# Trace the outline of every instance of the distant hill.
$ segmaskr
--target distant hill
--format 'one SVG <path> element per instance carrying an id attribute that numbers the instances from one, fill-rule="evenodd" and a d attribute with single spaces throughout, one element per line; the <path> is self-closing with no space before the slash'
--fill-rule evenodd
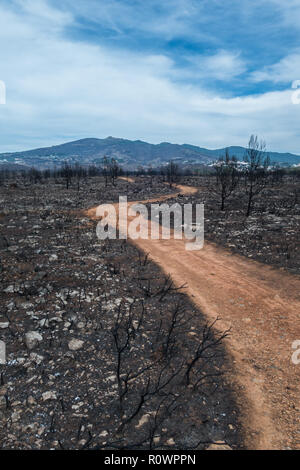
<path id="1" fill-rule="evenodd" d="M 40 168 L 47 168 L 55 166 L 59 166 L 65 161 L 72 163 L 78 162 L 83 165 L 94 164 L 99 164 L 104 156 L 113 157 L 126 168 L 135 168 L 141 165 L 151 165 L 155 167 L 165 163 L 171 159 L 185 165 L 207 164 L 225 154 L 225 148 L 213 150 L 208 149 L 186 144 L 181 145 L 164 142 L 156 145 L 138 140 L 134 141 L 118 138 L 108 137 L 104 139 L 88 138 L 79 140 L 55 146 L 42 148 L 21 152 L 0 154 L 0 164 L 33 166 Z M 288 153 L 282 153 L 268 152 L 272 162 L 287 166 L 300 163 L 300 156 L 295 155 Z M 235 155 L 238 159 L 242 160 L 245 153 L 245 148 L 232 146 L 228 148 L 231 155 Z"/>

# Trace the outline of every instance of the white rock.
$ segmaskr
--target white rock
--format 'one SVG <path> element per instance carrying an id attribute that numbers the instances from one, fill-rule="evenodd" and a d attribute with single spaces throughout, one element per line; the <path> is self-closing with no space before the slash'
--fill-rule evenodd
<path id="1" fill-rule="evenodd" d="M 56 392 L 54 391 L 47 391 L 42 394 L 42 397 L 43 401 L 54 400 L 58 399 L 57 398 Z"/>
<path id="2" fill-rule="evenodd" d="M 138 429 L 144 425 L 144 424 L 148 422 L 150 418 L 150 414 L 148 413 L 144 415 L 140 418 L 140 419 L 138 424 L 135 427 Z"/>
<path id="3" fill-rule="evenodd" d="M 39 342 L 41 342 L 43 339 L 42 335 L 35 331 L 31 331 L 25 334 L 25 343 L 28 349 L 31 350 L 35 348 Z"/>
<path id="4" fill-rule="evenodd" d="M 14 285 L 11 285 L 7 287 L 4 291 L 4 292 L 9 293 L 14 293 Z"/>
<path id="5" fill-rule="evenodd" d="M 72 339 L 68 344 L 68 346 L 71 351 L 75 351 L 79 350 L 83 347 L 84 343 L 83 341 L 76 339 Z"/>
<path id="6" fill-rule="evenodd" d="M 38 365 L 41 364 L 44 359 L 44 357 L 40 355 L 39 355 L 36 353 L 31 353 L 30 355 L 30 359 Z"/>
<path id="7" fill-rule="evenodd" d="M 20 411 L 16 411 L 12 413 L 11 418 L 12 422 L 15 423 L 18 421 L 19 421 L 20 417 L 20 413 L 21 413 Z"/>
<path id="8" fill-rule="evenodd" d="M 5 329 L 9 327 L 9 322 L 0 322 L 0 329 Z"/>
<path id="9" fill-rule="evenodd" d="M 29 396 L 27 400 L 28 405 L 31 406 L 35 405 L 36 403 L 36 402 L 33 396 Z"/>

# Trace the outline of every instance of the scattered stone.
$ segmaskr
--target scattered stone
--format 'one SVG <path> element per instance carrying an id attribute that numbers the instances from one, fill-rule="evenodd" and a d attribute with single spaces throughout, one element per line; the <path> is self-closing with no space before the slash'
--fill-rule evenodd
<path id="1" fill-rule="evenodd" d="M 31 353 L 30 355 L 30 359 L 38 365 L 40 365 L 44 359 L 44 357 L 40 355 L 39 355 L 36 353 Z"/>
<path id="2" fill-rule="evenodd" d="M 149 421 L 150 415 L 148 412 L 147 414 L 143 415 L 139 421 L 139 422 L 135 427 L 138 429 L 142 427 L 143 425 Z"/>
<path id="3" fill-rule="evenodd" d="M 166 444 L 171 446 L 175 445 L 175 442 L 173 438 L 170 438 L 170 439 L 166 441 Z"/>
<path id="4" fill-rule="evenodd" d="M 6 400 L 4 396 L 0 396 L 0 409 L 5 409 L 7 405 L 6 402 Z"/>
<path id="5" fill-rule="evenodd" d="M 21 412 L 20 411 L 16 411 L 12 413 L 11 417 L 12 423 L 15 423 L 19 421 L 20 420 L 20 416 Z"/>
<path id="6" fill-rule="evenodd" d="M 6 289 L 4 289 L 5 294 L 6 293 L 14 293 L 15 291 L 15 286 L 13 285 L 8 286 Z"/>
<path id="7" fill-rule="evenodd" d="M 31 331 L 25 334 L 25 343 L 28 349 L 31 350 L 35 348 L 38 344 L 40 342 L 44 339 L 43 338 L 41 334 L 35 331 Z"/>
<path id="8" fill-rule="evenodd" d="M 36 404 L 36 400 L 33 398 L 35 397 L 29 396 L 27 400 L 27 404 L 30 406 L 32 406 Z"/>
<path id="9" fill-rule="evenodd" d="M 76 339 L 72 339 L 68 344 L 68 346 L 71 351 L 75 351 L 79 350 L 83 347 L 84 343 L 84 341 Z"/>
<path id="10" fill-rule="evenodd" d="M 42 394 L 42 398 L 44 402 L 50 400 L 57 400 L 57 396 L 55 391 L 47 391 Z"/>

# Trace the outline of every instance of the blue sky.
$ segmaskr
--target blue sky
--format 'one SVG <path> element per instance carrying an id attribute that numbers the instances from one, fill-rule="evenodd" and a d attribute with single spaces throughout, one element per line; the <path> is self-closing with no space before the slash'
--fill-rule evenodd
<path id="1" fill-rule="evenodd" d="M 250 134 L 254 133 L 265 139 L 270 150 L 300 152 L 300 139 L 299 128 L 300 106 L 292 103 L 292 81 L 300 79 L 300 0 L 222 0 L 130 0 L 0 0 L 0 80 L 5 82 L 7 90 L 7 105 L 0 105 L 0 152 L 11 151 L 51 145 L 85 137 L 105 137 L 109 135 L 158 143 L 162 141 L 194 144 L 212 149 L 229 145 L 246 145 Z"/>

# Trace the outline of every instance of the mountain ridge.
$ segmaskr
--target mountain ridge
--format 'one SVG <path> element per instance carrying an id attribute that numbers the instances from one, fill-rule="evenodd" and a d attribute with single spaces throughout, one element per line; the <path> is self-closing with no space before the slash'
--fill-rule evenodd
<path id="1" fill-rule="evenodd" d="M 54 166 L 60 165 L 65 161 L 72 163 L 78 162 L 83 165 L 94 164 L 99 164 L 104 156 L 114 158 L 123 166 L 129 168 L 135 168 L 140 165 L 143 166 L 158 166 L 166 163 L 172 159 L 184 165 L 194 164 L 208 164 L 225 154 L 226 148 L 222 148 L 213 150 L 189 144 L 174 144 L 167 142 L 162 142 L 158 144 L 153 144 L 140 140 L 131 140 L 109 136 L 105 139 L 91 138 L 86 138 L 48 147 L 44 147 L 18 152 L 4 153 L 0 154 L 0 164 L 12 164 L 27 166 L 34 166 L 40 168 L 48 168 Z M 291 153 L 269 152 L 265 153 L 269 155 L 272 162 L 287 166 L 295 164 L 300 164 L 300 156 Z M 242 160 L 245 153 L 246 147 L 236 146 L 227 147 L 231 155 L 235 155 L 238 159 Z"/>

